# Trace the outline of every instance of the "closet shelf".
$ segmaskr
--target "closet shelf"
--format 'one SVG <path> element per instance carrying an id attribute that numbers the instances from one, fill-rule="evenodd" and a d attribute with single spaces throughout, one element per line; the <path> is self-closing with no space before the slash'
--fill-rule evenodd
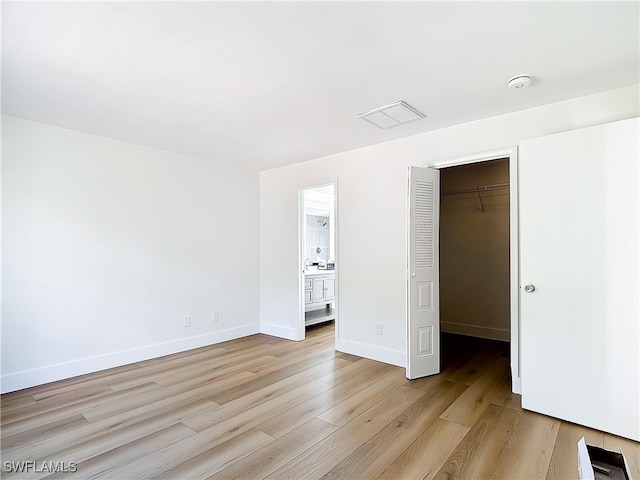
<path id="1" fill-rule="evenodd" d="M 492 191 L 507 190 L 509 189 L 509 183 L 502 183 L 504 184 L 499 184 L 479 186 L 461 189 L 445 192 L 440 195 L 452 195 L 474 193 L 480 193 Z"/>
<path id="2" fill-rule="evenodd" d="M 505 190 L 509 189 L 509 183 L 501 183 L 503 184 L 498 184 L 479 186 L 461 189 L 453 191 L 445 192 L 440 193 L 442 196 L 451 195 L 466 194 L 470 194 L 472 193 L 477 194 L 480 204 L 481 210 L 484 214 L 484 205 L 482 199 L 481 193 L 488 192 Z"/>

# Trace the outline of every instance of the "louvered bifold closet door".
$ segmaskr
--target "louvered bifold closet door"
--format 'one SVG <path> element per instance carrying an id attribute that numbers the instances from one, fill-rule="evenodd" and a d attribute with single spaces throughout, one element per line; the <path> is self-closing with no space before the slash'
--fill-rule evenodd
<path id="1" fill-rule="evenodd" d="M 408 256 L 408 273 L 407 378 L 411 379 L 439 373 L 440 369 L 439 289 L 438 253 L 439 223 L 439 171 L 429 168 L 409 167 L 408 222 L 409 233 Z"/>

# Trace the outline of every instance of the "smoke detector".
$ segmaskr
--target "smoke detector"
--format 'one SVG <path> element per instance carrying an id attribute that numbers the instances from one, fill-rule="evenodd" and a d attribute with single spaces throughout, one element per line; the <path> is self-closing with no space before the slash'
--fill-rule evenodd
<path id="1" fill-rule="evenodd" d="M 525 88 L 529 86 L 532 78 L 531 75 L 525 74 L 520 74 L 510 78 L 508 81 L 508 87 L 511 89 L 520 89 Z"/>

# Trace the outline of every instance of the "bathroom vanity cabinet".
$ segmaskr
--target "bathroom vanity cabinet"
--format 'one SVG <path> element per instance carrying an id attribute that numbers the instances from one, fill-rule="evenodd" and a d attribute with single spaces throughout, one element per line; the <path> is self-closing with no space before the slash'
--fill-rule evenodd
<path id="1" fill-rule="evenodd" d="M 335 317 L 333 305 L 335 298 L 335 272 L 326 270 L 312 270 L 305 273 L 304 283 L 305 303 L 305 325 L 311 325 L 334 319 Z"/>

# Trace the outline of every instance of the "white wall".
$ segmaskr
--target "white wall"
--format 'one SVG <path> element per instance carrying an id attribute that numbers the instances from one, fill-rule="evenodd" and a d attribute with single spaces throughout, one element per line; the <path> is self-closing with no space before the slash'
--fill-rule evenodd
<path id="1" fill-rule="evenodd" d="M 12 117 L 2 117 L 2 392 L 256 333 L 259 328 L 259 185 L 258 174 L 200 159 L 134 145 Z M 182 323 L 185 315 L 192 316 L 192 326 L 186 329 Z M 212 311 L 220 312 L 219 322 L 212 322 Z"/>
<path id="2" fill-rule="evenodd" d="M 406 360 L 406 227 L 407 167 L 411 165 L 426 166 L 437 160 L 516 146 L 520 140 L 632 117 L 639 115 L 639 90 L 637 85 L 443 129 L 365 148 L 346 152 L 295 165 L 265 171 L 260 174 L 260 292 L 261 330 L 295 339 L 299 320 L 297 228 L 298 189 L 325 182 L 329 178 L 337 178 L 338 238 L 337 252 L 338 312 L 339 330 L 337 344 L 339 350 L 403 366 Z M 384 323 L 384 335 L 375 335 L 375 323 Z"/>

